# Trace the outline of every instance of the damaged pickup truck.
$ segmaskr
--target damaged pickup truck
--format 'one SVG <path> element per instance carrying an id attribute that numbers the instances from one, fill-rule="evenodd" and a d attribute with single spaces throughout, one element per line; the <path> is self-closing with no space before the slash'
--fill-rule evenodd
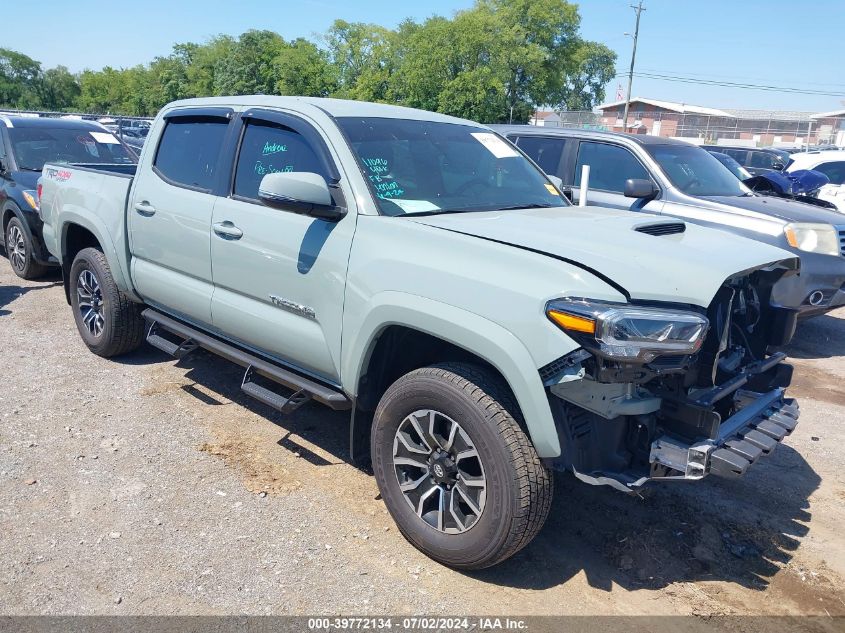
<path id="1" fill-rule="evenodd" d="M 45 166 L 40 189 L 45 243 L 63 267 L 65 287 L 80 335 L 92 352 L 107 357 L 128 353 L 146 341 L 178 358 L 202 348 L 245 367 L 241 390 L 286 415 L 312 400 L 349 413 L 352 458 L 370 456 L 383 501 L 405 537 L 425 554 L 454 568 L 475 569 L 497 564 L 527 545 L 542 526 L 552 500 L 552 469 L 569 470 L 586 482 L 632 492 L 647 482 L 741 475 L 795 428 L 799 407 L 785 395 L 792 369 L 768 349 L 790 341 L 797 313 L 769 301 L 774 283 L 798 270 L 798 259 L 772 246 L 672 219 L 568 204 L 557 188 L 527 157 L 478 123 L 387 105 L 305 98 L 223 97 L 176 102 L 164 108 L 154 122 L 135 175 L 71 166 Z"/>

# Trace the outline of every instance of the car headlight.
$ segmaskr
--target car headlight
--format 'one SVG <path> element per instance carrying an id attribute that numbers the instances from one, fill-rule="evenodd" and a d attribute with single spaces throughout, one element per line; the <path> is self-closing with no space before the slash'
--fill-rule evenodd
<path id="1" fill-rule="evenodd" d="M 34 190 L 25 190 L 21 193 L 23 197 L 33 210 L 38 210 L 39 207 L 37 197 L 37 192 Z"/>
<path id="2" fill-rule="evenodd" d="M 840 254 L 839 236 L 836 229 L 832 225 L 813 223 L 790 223 L 784 229 L 784 233 L 789 244 L 794 248 L 805 251 L 836 256 Z"/>
<path id="3" fill-rule="evenodd" d="M 578 299 L 562 299 L 549 302 L 545 309 L 548 318 L 587 348 L 611 359 L 632 362 L 649 362 L 659 355 L 681 355 L 694 354 L 700 349 L 709 326 L 709 320 L 698 313 L 637 306 L 610 304 Z"/>

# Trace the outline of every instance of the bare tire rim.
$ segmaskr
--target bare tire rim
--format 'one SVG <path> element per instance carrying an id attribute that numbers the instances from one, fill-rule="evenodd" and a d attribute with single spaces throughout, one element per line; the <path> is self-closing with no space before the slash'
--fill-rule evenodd
<path id="1" fill-rule="evenodd" d="M 470 437 L 456 421 L 435 410 L 423 409 L 414 412 L 404 419 L 395 433 L 393 452 L 393 463 L 398 483 L 407 503 L 424 522 L 441 532 L 454 535 L 469 530 L 480 518 L 486 503 L 486 479 L 481 459 Z"/>
<path id="2" fill-rule="evenodd" d="M 26 246 L 23 233 L 17 225 L 12 225 L 8 231 L 7 244 L 7 251 L 9 259 L 14 268 L 20 271 L 24 270 L 26 266 Z"/>
<path id="3" fill-rule="evenodd" d="M 78 309 L 84 326 L 92 336 L 98 337 L 102 334 L 104 326 L 103 303 L 101 289 L 97 278 L 91 270 L 87 269 L 80 272 L 77 280 L 76 289 L 78 300 Z"/>

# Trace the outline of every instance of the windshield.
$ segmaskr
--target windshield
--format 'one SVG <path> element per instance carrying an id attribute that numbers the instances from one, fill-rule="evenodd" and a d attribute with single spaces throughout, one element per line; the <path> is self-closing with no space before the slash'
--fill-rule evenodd
<path id="1" fill-rule="evenodd" d="M 20 170 L 41 171 L 45 162 L 84 164 L 134 164 L 136 160 L 111 132 L 76 128 L 15 127 L 8 130 L 15 158 Z"/>
<path id="2" fill-rule="evenodd" d="M 360 163 L 363 173 L 367 176 L 381 212 L 386 215 L 428 214 L 541 207 L 560 207 L 568 204 L 542 173 L 515 148 L 495 134 L 482 128 L 457 124 L 402 119 L 342 117 L 338 121 Z"/>
<path id="3" fill-rule="evenodd" d="M 660 166 L 673 185 L 686 194 L 693 196 L 740 196 L 749 194 L 750 190 L 709 152 L 699 147 L 688 145 L 645 145 L 646 149 Z"/>

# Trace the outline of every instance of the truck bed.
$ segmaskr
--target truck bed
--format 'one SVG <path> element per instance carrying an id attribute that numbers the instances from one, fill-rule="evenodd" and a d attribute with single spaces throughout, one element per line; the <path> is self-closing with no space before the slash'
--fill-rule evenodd
<path id="1" fill-rule="evenodd" d="M 40 214 L 43 221 L 43 236 L 45 244 L 49 252 L 61 260 L 65 224 L 72 222 L 90 231 L 99 241 L 114 272 L 117 283 L 125 291 L 131 290 L 128 277 L 128 267 L 129 255 L 125 216 L 130 191 L 137 166 L 120 164 L 75 165 L 46 163 L 39 181 L 41 188 Z"/>

